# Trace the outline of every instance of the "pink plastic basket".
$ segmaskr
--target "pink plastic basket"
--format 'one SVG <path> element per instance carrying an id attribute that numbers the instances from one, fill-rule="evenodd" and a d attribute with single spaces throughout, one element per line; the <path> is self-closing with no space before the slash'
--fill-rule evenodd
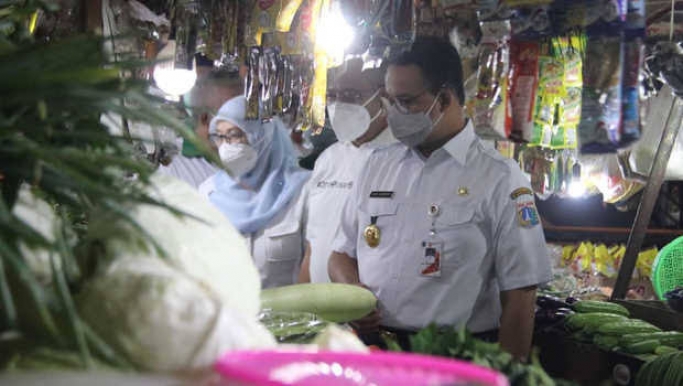
<path id="1" fill-rule="evenodd" d="M 326 352 L 312 353 L 285 351 L 266 351 L 248 352 L 233 352 L 225 355 L 215 364 L 215 368 L 229 384 L 278 386 L 282 385 L 379 386 L 508 386 L 507 378 L 497 372 L 465 362 L 434 357 L 410 354 L 376 352 L 371 354 Z"/>

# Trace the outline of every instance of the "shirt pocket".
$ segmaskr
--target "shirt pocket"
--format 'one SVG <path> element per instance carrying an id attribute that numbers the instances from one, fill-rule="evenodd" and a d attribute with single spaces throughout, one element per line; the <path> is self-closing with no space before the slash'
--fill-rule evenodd
<path id="1" fill-rule="evenodd" d="M 444 242 L 444 253 L 443 266 L 451 269 L 461 267 L 473 259 L 483 257 L 486 250 L 486 241 L 483 237 L 478 222 L 478 218 L 476 205 L 460 203 L 458 204 L 446 204 L 442 206 L 441 212 L 437 218 L 436 223 L 437 236 L 441 238 Z"/>
<path id="2" fill-rule="evenodd" d="M 266 249 L 268 262 L 274 262 L 297 261 L 301 259 L 303 255 L 302 247 L 303 243 L 302 236 L 300 230 L 301 226 L 299 222 L 293 221 L 287 221 L 279 224 L 264 231 L 264 235 L 267 239 L 267 245 Z"/>
<path id="3" fill-rule="evenodd" d="M 362 204 L 359 208 L 359 216 L 358 220 L 360 236 L 360 253 L 373 254 L 385 248 L 397 246 L 400 242 L 398 235 L 400 232 L 400 223 L 397 216 L 399 205 L 397 202 L 376 201 L 371 200 Z M 364 232 L 367 227 L 374 223 L 380 229 L 380 238 L 379 245 L 372 249 L 367 243 L 365 239 Z"/>

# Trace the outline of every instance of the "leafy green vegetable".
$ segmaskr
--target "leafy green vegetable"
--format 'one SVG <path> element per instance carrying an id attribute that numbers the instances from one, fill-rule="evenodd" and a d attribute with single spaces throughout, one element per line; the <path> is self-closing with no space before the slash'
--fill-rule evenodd
<path id="1" fill-rule="evenodd" d="M 532 353 L 531 364 L 525 364 L 517 361 L 508 353 L 502 350 L 498 344 L 485 342 L 477 339 L 465 329 L 442 329 L 434 325 L 432 325 L 420 331 L 410 339 L 411 351 L 416 353 L 441 356 L 468 361 L 478 365 L 491 368 L 500 372 L 507 376 L 511 386 L 529 386 L 533 385 L 542 386 L 571 385 L 571 382 L 553 380 L 544 370 L 539 362 L 537 352 Z M 395 342 L 387 342 L 392 351 L 398 351 Z"/>
<path id="2" fill-rule="evenodd" d="M 15 330 L 53 347 L 78 352 L 82 367 L 92 367 L 97 357 L 119 365 L 124 363 L 82 319 L 75 308 L 72 297 L 104 259 L 96 251 L 99 241 L 87 238 L 90 221 L 97 216 L 109 216 L 113 224 L 128 223 L 128 229 L 141 229 L 127 209 L 142 203 L 166 209 L 177 215 L 182 213 L 158 201 L 146 189 L 154 172 L 154 165 L 140 157 L 129 135 L 113 135 L 102 122 L 102 116 L 116 114 L 125 130 L 127 120 L 170 128 L 198 147 L 203 148 L 190 128 L 171 117 L 159 108 L 163 101 L 146 93 L 150 83 L 130 76 L 148 64 L 134 61 L 112 63 L 104 53 L 102 38 L 84 35 L 40 42 L 32 36 L 29 19 L 38 12 L 54 12 L 56 1 L 14 1 L 0 1 L 0 178 L 0 331 Z M 39 215 L 32 223 L 16 212 L 22 190 L 41 200 L 57 219 L 48 233 L 43 232 Z M 47 284 L 33 269 L 27 251 L 38 251 L 47 257 Z M 109 228 L 110 239 L 118 236 Z"/>

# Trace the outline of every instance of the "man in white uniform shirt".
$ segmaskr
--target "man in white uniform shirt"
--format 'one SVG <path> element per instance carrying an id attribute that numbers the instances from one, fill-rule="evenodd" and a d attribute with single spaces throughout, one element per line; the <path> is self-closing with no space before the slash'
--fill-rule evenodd
<path id="1" fill-rule="evenodd" d="M 387 119 L 393 135 L 403 143 L 372 152 L 345 206 L 328 268 L 332 281 L 364 285 L 378 297 L 379 310 L 356 322 L 355 326 L 362 334 L 376 332 L 381 327 L 403 333 L 417 330 L 433 323 L 442 326 L 467 326 L 474 334 L 498 330 L 498 338 L 503 349 L 522 359 L 528 355 L 532 339 L 536 286 L 551 279 L 551 266 L 529 183 L 513 161 L 504 158 L 477 138 L 463 111 L 464 96 L 461 65 L 457 51 L 446 41 L 435 38 L 417 38 L 411 49 L 390 62 L 386 75 Z"/>
<path id="2" fill-rule="evenodd" d="M 382 86 L 384 71 L 378 69 L 362 70 L 362 59 L 351 59 L 345 63 L 344 68 L 335 76 L 334 89 L 329 92 L 332 96 L 328 108 L 330 122 L 338 141 L 323 151 L 316 161 L 312 176 L 308 183 L 307 212 L 307 252 L 302 265 L 299 282 L 330 282 L 327 270 L 329 257 L 332 251 L 331 246 L 335 236 L 344 202 L 352 191 L 358 176 L 367 159 L 374 149 L 387 146 L 396 142 L 389 130 L 385 130 L 387 125 L 385 116 L 381 114 L 381 105 L 378 96 L 373 94 Z"/>

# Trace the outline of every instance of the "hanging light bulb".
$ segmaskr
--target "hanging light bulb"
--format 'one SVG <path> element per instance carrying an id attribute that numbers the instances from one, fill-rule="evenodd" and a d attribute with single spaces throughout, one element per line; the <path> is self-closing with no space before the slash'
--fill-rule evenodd
<path id="1" fill-rule="evenodd" d="M 196 82 L 197 76 L 195 71 L 193 62 L 188 65 L 175 60 L 176 54 L 176 44 L 174 40 L 169 40 L 165 47 L 161 50 L 157 56 L 157 60 L 161 61 L 154 66 L 153 78 L 158 88 L 171 97 L 176 98 L 190 91 Z"/>
<path id="2" fill-rule="evenodd" d="M 329 57 L 333 58 L 333 62 L 338 63 L 342 63 L 346 51 L 354 41 L 354 30 L 346 21 L 344 17 L 338 1 L 334 1 L 323 15 L 319 24 L 316 44 L 323 48 Z"/>
<path id="3" fill-rule="evenodd" d="M 174 29 L 171 34 L 171 38 L 168 43 L 159 53 L 156 58 L 161 61 L 155 67 L 153 77 L 158 87 L 165 93 L 175 99 L 191 90 L 197 79 L 195 68 L 194 55 L 196 51 L 199 6 L 197 2 L 190 1 L 179 8 Z"/>
<path id="4" fill-rule="evenodd" d="M 572 177 L 567 190 L 568 195 L 572 198 L 579 198 L 583 197 L 586 193 L 586 189 L 584 184 L 581 178 L 581 167 L 577 162 L 572 169 Z"/>

